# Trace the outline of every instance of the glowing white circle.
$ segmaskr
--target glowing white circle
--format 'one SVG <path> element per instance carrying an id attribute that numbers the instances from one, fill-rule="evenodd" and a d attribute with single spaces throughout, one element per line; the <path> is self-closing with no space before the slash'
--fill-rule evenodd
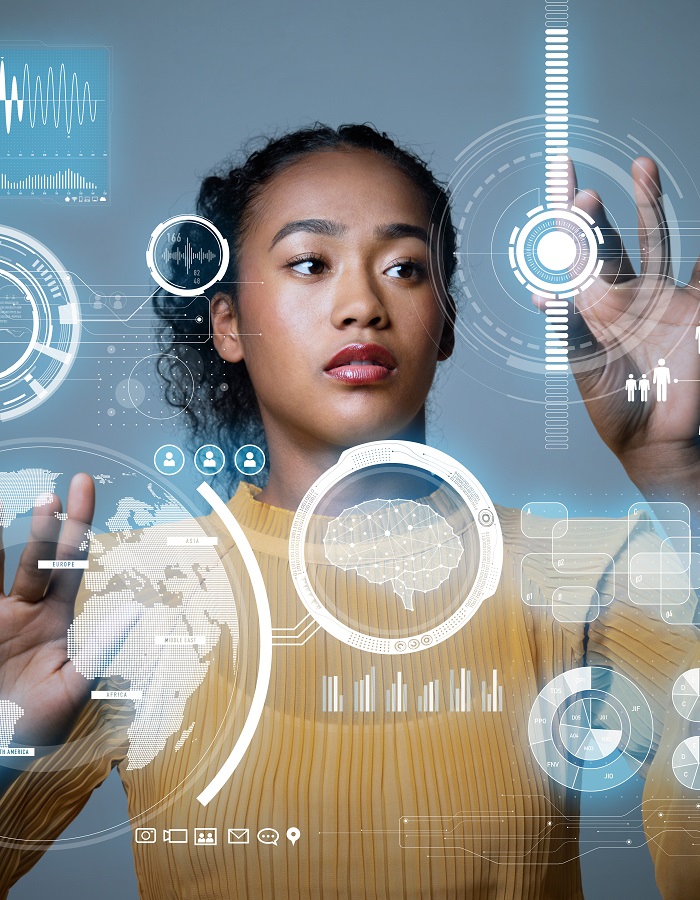
<path id="1" fill-rule="evenodd" d="M 536 255 L 543 267 L 553 271 L 560 271 L 568 269 L 576 259 L 577 253 L 577 246 L 570 234 L 552 231 L 545 234 L 538 243 L 536 247 Z"/>

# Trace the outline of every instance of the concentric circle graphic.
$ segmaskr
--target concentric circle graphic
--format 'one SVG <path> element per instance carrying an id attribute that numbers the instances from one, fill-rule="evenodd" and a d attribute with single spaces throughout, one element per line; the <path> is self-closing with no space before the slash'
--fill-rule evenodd
<path id="1" fill-rule="evenodd" d="M 158 285 L 173 294 L 184 297 L 198 296 L 222 277 L 228 268 L 230 254 L 228 243 L 219 230 L 208 220 L 199 216 L 185 215 L 174 217 L 160 224 L 151 234 L 146 253 L 146 262 L 152 276 Z"/>
<path id="2" fill-rule="evenodd" d="M 456 228 L 456 284 L 459 290 L 456 327 L 457 347 L 453 360 L 463 374 L 491 392 L 528 403 L 544 404 L 542 386 L 545 375 L 546 339 L 544 313 L 532 304 L 531 293 L 567 297 L 575 310 L 578 296 L 612 247 L 606 246 L 607 233 L 575 208 L 545 210 L 545 115 L 534 115 L 508 121 L 470 142 L 456 157 L 449 183 Z M 601 194 L 611 226 L 619 231 L 633 259 L 637 246 L 636 229 L 627 229 L 620 223 L 637 216 L 630 166 L 640 154 L 653 155 L 658 161 L 665 189 L 664 198 L 673 259 L 681 259 L 681 235 L 676 208 L 682 198 L 699 193 L 684 168 L 643 124 L 637 123 L 638 133 L 617 138 L 598 119 L 569 115 L 569 156 L 575 164 L 580 188 L 594 188 Z M 605 348 L 606 359 L 618 357 L 644 343 L 672 293 L 658 283 L 650 284 L 644 296 L 644 308 L 633 322 L 622 320 Z M 437 295 L 444 295 L 445 274 L 441 269 L 441 241 L 447 232 L 445 219 L 433 219 L 431 236 L 437 249 L 429 261 Z M 594 366 L 603 362 L 602 350 L 591 344 L 575 347 L 578 366 Z M 522 279 L 513 278 L 514 268 Z"/>
<path id="3" fill-rule="evenodd" d="M 509 244 L 509 258 L 516 277 L 527 290 L 544 297 L 570 298 L 590 285 L 602 267 L 602 259 L 598 259 L 598 246 L 603 244 L 602 233 L 591 217 L 583 211 L 573 207 L 569 210 L 545 210 L 540 206 L 528 212 L 529 221 L 524 227 L 514 229 Z"/>
<path id="4" fill-rule="evenodd" d="M 68 374 L 77 354 L 80 339 L 81 317 L 78 297 L 71 277 L 53 253 L 32 237 L 17 230 L 1 226 L 0 234 L 0 422 L 16 418 L 35 409 L 55 391 Z"/>
<path id="5" fill-rule="evenodd" d="M 300 504 L 292 525 L 289 548 L 291 574 L 299 597 L 311 616 L 330 634 L 350 646 L 371 652 L 391 655 L 415 652 L 441 643 L 462 628 L 474 615 L 483 601 L 494 594 L 500 578 L 503 558 L 503 538 L 497 514 L 485 490 L 469 471 L 445 453 L 418 443 L 388 440 L 362 444 L 344 452 L 337 463 L 323 474 L 311 487 Z M 452 489 L 462 505 L 470 512 L 478 540 L 478 565 L 476 574 L 463 601 L 431 627 L 413 634 L 378 635 L 342 620 L 319 596 L 307 572 L 307 536 L 315 513 L 329 492 L 347 477 L 378 467 L 406 467 L 436 476 Z M 463 554 L 458 540 L 445 521 L 426 505 L 408 501 L 375 499 L 346 510 L 337 521 L 352 519 L 356 509 L 376 526 L 379 519 L 388 524 L 396 510 L 394 506 L 410 505 L 417 519 L 415 526 L 410 519 L 402 522 L 404 543 L 408 542 L 413 528 L 431 536 L 428 551 L 433 557 L 440 542 L 444 543 L 439 562 L 446 569 Z M 333 543 L 333 555 L 328 557 L 336 565 L 344 565 L 336 556 L 336 551 L 346 549 L 356 557 L 356 569 L 373 584 L 392 580 L 395 559 L 381 560 L 382 568 L 378 577 L 364 570 L 367 564 L 349 532 L 344 546 Z M 401 594 L 406 609 L 413 611 L 413 595 L 415 590 L 433 589 L 414 585 L 422 561 L 416 561 L 414 571 L 402 570 L 396 581 L 402 581 Z M 391 541 L 394 534 L 388 528 L 382 533 Z M 372 570 L 378 570 L 378 560 L 369 565 Z M 410 552 L 403 560 L 410 559 Z"/>
<path id="6" fill-rule="evenodd" d="M 643 764 L 651 748 L 653 733 L 652 715 L 646 698 L 634 683 L 621 674 L 602 667 L 581 667 L 562 674 L 548 683 L 538 696 L 531 710 L 528 725 L 529 742 L 537 762 L 551 779 L 569 788 L 595 792 L 617 787 L 629 779 Z"/>

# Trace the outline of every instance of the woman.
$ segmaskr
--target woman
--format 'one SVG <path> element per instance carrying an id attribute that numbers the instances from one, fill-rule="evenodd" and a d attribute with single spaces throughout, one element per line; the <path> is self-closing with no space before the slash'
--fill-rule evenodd
<path id="1" fill-rule="evenodd" d="M 403 656 L 371 656 L 336 641 L 322 629 L 293 650 L 276 649 L 266 708 L 252 743 L 229 783 L 203 812 L 192 789 L 164 808 L 158 805 L 200 759 L 193 742 L 174 736 L 149 766 L 134 769 L 125 762 L 124 724 L 115 712 L 109 728 L 99 728 L 100 710 L 86 704 L 90 686 L 67 661 L 65 638 L 78 585 L 67 574 L 48 582 L 35 565 L 57 539 L 57 517 L 37 512 L 33 535 L 10 593 L 0 604 L 0 677 L 1 691 L 25 709 L 15 739 L 29 745 L 66 742 L 67 762 L 60 773 L 24 773 L 5 789 L 0 832 L 27 840 L 56 838 L 115 764 L 120 767 L 133 819 L 156 828 L 250 828 L 248 846 L 180 847 L 167 843 L 133 845 L 142 898 L 582 897 L 578 855 L 569 838 L 579 799 L 539 769 L 528 744 L 527 721 L 534 699 L 548 680 L 585 662 L 611 666 L 634 678 L 654 706 L 657 750 L 645 799 L 674 797 L 666 772 L 679 725 L 665 714 L 676 675 L 699 662 L 694 628 L 668 628 L 655 608 L 646 608 L 624 576 L 634 553 L 658 550 L 658 540 L 642 521 L 628 534 L 626 521 L 599 528 L 593 544 L 616 564 L 589 566 L 576 576 L 578 589 L 601 598 L 600 614 L 590 622 L 559 622 L 547 604 L 560 580 L 533 550 L 520 525 L 519 512 L 500 510 L 506 553 L 499 589 L 466 627 L 430 650 Z M 449 294 L 455 248 L 451 224 L 436 241 L 430 222 L 448 220 L 449 199 L 422 162 L 367 126 L 314 127 L 273 140 L 225 176 L 205 180 L 197 207 L 224 232 L 233 250 L 230 270 L 210 298 L 214 349 L 200 391 L 212 401 L 194 411 L 203 428 L 222 427 L 234 444 L 265 436 L 270 474 L 262 490 L 242 483 L 229 505 L 251 541 L 266 581 L 274 628 L 292 632 L 306 614 L 291 581 L 287 551 L 292 516 L 311 484 L 351 445 L 377 439 L 425 440 L 425 403 L 438 363 L 452 353 L 454 304 Z M 581 373 L 580 386 L 599 432 L 649 497 L 669 490 L 697 498 L 698 457 L 689 409 L 626 408 L 618 370 L 649 370 L 628 357 Z M 379 702 L 373 715 L 324 710 L 319 685 L 328 672 L 347 685 L 373 667 L 383 687 L 407 679 L 415 689 L 466 664 L 481 678 L 497 668 L 504 683 L 504 713 L 390 712 Z M 632 314 L 642 292 L 663 284 L 665 259 L 653 237 L 661 232 L 658 175 L 651 161 L 640 161 L 634 170 L 645 248 L 643 279 L 635 280 L 619 242 L 602 278 L 582 298 L 578 334 L 599 340 L 623 305 Z M 224 650 L 189 701 L 183 722 L 199 723 L 203 747 L 224 717 L 233 670 Z M 665 897 L 697 896 L 697 857 L 686 858 L 681 879 L 675 853 L 684 851 L 683 836 L 655 829 L 657 876 Z M 386 624 L 394 613 L 349 573 L 326 567 L 327 590 L 357 619 Z M 78 475 L 72 485 L 59 555 L 75 556 L 93 505 L 92 482 Z M 640 352 L 666 357 L 695 315 L 695 304 L 683 290 L 673 290 L 673 322 L 662 322 Z M 416 820 L 418 834 L 438 816 L 454 839 L 447 853 L 401 839 L 401 822 Z M 2 850 L 2 889 L 20 877 L 40 854 L 30 846 Z M 175 353 L 179 347 L 177 318 L 167 297 L 158 305 Z M 227 751 L 222 747 L 203 763 L 202 784 L 216 772 Z M 262 844 L 251 836 L 273 826 L 283 835 L 279 846 Z M 697 359 L 674 349 L 674 369 L 698 369 Z M 598 197 L 580 194 L 576 201 L 603 219 Z M 417 497 L 416 487 L 399 478 L 393 498 Z M 562 550 L 579 551 L 583 537 L 573 526 Z M 660 480 L 655 457 L 661 445 L 671 457 Z M 301 830 L 299 842 L 282 847 L 288 826 Z M 428 271 L 444 271 L 447 283 L 434 285 Z M 438 605 L 451 603 L 450 588 L 442 585 Z M 529 604 L 521 600 L 521 576 L 527 579 Z M 221 536 L 221 555 L 231 548 Z M 459 535 L 469 551 L 467 529 Z"/>

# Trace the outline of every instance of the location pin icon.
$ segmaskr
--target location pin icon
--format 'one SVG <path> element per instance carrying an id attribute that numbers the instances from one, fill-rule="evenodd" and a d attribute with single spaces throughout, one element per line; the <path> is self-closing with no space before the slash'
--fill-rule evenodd
<path id="1" fill-rule="evenodd" d="M 296 827 L 289 827 L 286 833 L 287 839 L 292 843 L 293 847 L 301 835 L 300 830 Z"/>

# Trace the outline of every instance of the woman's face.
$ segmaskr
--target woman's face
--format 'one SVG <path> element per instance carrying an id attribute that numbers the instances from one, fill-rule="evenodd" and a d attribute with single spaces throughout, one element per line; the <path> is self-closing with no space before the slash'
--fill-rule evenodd
<path id="1" fill-rule="evenodd" d="M 272 179 L 255 205 L 241 251 L 238 314 L 221 300 L 212 304 L 217 349 L 228 362 L 245 361 L 258 400 L 268 438 L 282 434 L 295 445 L 311 449 L 326 446 L 344 447 L 406 433 L 414 421 L 420 420 L 438 360 L 450 356 L 453 336 L 428 275 L 430 249 L 428 245 L 429 212 L 421 192 L 407 176 L 372 151 L 323 151 L 304 158 Z"/>

